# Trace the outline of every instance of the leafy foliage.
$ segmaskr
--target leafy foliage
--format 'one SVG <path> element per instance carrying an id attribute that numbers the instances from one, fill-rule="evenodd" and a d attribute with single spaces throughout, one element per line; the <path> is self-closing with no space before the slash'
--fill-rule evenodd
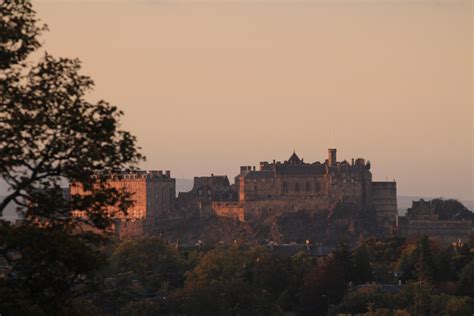
<path id="1" fill-rule="evenodd" d="M 25 308 L 21 305 L 27 304 L 37 308 L 41 312 L 52 315 L 62 308 L 63 303 L 77 290 L 78 294 L 91 278 L 94 270 L 105 262 L 104 256 L 97 249 L 75 237 L 70 235 L 59 229 L 30 226 L 13 227 L 6 222 L 0 222 L 0 233 L 2 245 L 2 251 L 13 269 L 10 273 L 10 277 L 0 282 L 0 289 L 3 298 L 8 297 L 8 300 L 3 300 L 0 304 L 0 310 L 7 313 L 18 314 L 18 308 Z"/>
<path id="2" fill-rule="evenodd" d="M 55 58 L 46 53 L 37 63 L 25 62 L 29 54 L 40 47 L 39 35 L 47 28 L 39 22 L 30 1 L 0 1 L 0 177 L 8 184 L 8 193 L 0 204 L 0 215 L 9 204 L 14 202 L 23 218 L 22 226 L 13 226 L 5 222 L 0 222 L 0 259 L 6 260 L 10 270 L 6 279 L 0 282 L 1 301 L 0 311 L 12 314 L 64 314 L 68 304 L 90 284 L 94 273 L 105 261 L 99 250 L 100 242 L 104 241 L 104 231 L 112 224 L 113 211 L 124 212 L 131 203 L 130 196 L 124 192 L 108 187 L 106 180 L 108 174 L 118 169 L 133 168 L 143 159 L 136 144 L 136 139 L 128 132 L 120 129 L 120 119 L 123 114 L 118 108 L 103 101 L 92 103 L 85 98 L 94 85 L 92 79 L 80 74 L 80 63 L 78 59 Z M 66 196 L 61 187 L 66 183 L 76 184 L 84 189 L 84 195 Z M 74 216 L 73 211 L 80 211 L 83 216 Z"/>
<path id="3" fill-rule="evenodd" d="M 126 209 L 127 196 L 123 192 L 107 187 L 104 177 L 94 177 L 96 170 L 101 170 L 105 175 L 115 170 L 134 166 L 141 158 L 135 144 L 135 138 L 127 132 L 119 129 L 119 119 L 122 114 L 117 108 L 103 101 L 93 104 L 85 100 L 85 93 L 92 88 L 93 83 L 90 78 L 79 74 L 80 64 L 78 60 L 56 59 L 46 54 L 42 60 L 30 70 L 26 76 L 18 75 L 8 79 L 0 110 L 0 127 L 3 131 L 0 137 L 0 175 L 7 183 L 11 190 L 0 205 L 0 211 L 13 201 L 22 206 L 24 218 L 32 220 L 47 219 L 49 224 L 69 225 L 79 218 L 68 216 L 71 209 L 86 212 L 91 225 L 103 228 L 108 225 L 108 217 L 104 210 L 110 205 L 119 205 Z M 59 194 L 61 186 L 64 180 L 83 186 L 90 194 L 83 196 L 72 196 L 70 200 L 60 199 L 51 199 L 52 194 Z M 61 201 L 70 205 L 57 205 Z"/>
<path id="4" fill-rule="evenodd" d="M 468 209 L 460 202 L 454 199 L 444 199 L 438 198 L 430 201 L 431 205 L 436 213 L 438 214 L 441 220 L 469 220 L 474 221 L 474 213 Z"/>
<path id="5" fill-rule="evenodd" d="M 24 60 L 30 53 L 40 47 L 40 43 L 38 37 L 43 31 L 47 30 L 46 25 L 38 25 L 39 21 L 36 17 L 35 12 L 32 7 L 31 2 L 18 0 L 0 0 L 0 69 L 5 69 Z"/>
<path id="6" fill-rule="evenodd" d="M 474 297 L 474 260 L 470 262 L 470 263 L 463 267 L 464 268 L 460 271 L 459 278 L 459 293 L 462 295 L 466 295 L 472 297 Z"/>
<path id="7" fill-rule="evenodd" d="M 366 315 L 413 315 L 430 314 L 463 315 L 474 310 L 474 300 L 470 298 L 472 286 L 472 269 L 473 255 L 464 248 L 443 248 L 425 237 L 413 244 L 399 239 L 373 240 L 362 241 L 360 246 L 352 251 L 343 243 L 325 258 L 313 258 L 304 253 L 288 256 L 276 255 L 270 248 L 237 244 L 201 247 L 189 246 L 178 250 L 174 246 L 154 237 L 149 237 L 120 243 L 113 252 L 101 278 L 100 290 L 94 294 L 95 304 L 108 313 L 113 314 L 148 315 L 153 313 L 179 315 L 278 315 L 289 313 L 300 315 L 333 315 L 339 313 L 358 313 Z M 436 259 L 440 253 L 445 253 L 445 264 L 461 267 L 459 275 L 450 273 L 442 278 L 436 277 L 441 268 Z M 384 282 L 372 282 L 373 278 L 381 278 L 374 274 L 373 265 L 389 274 Z M 403 267 L 402 285 L 393 274 Z M 394 253 L 389 254 L 383 251 L 384 247 Z M 436 272 L 427 274 L 423 270 Z"/>

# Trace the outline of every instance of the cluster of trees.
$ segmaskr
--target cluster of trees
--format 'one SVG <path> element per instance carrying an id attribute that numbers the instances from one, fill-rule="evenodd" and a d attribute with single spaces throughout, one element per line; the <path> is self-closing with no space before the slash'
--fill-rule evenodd
<path id="1" fill-rule="evenodd" d="M 384 240 L 367 239 L 352 251 L 343 243 L 328 256 L 323 258 L 310 257 L 304 252 L 291 256 L 274 255 L 267 247 L 238 245 L 231 246 L 178 248 L 155 237 L 150 237 L 122 242 L 108 250 L 109 255 L 107 264 L 95 280 L 95 289 L 80 297 L 80 308 L 87 307 L 98 315 L 277 315 L 289 312 L 298 315 L 334 315 L 339 313 L 377 315 L 471 315 L 474 311 L 474 256 L 467 245 L 444 248 L 425 237 L 416 242 L 408 242 L 396 238 Z M 74 305 L 69 313 L 74 314 Z"/>
<path id="2" fill-rule="evenodd" d="M 37 17 L 30 1 L 16 0 L 0 0 L 0 178 L 8 187 L 7 195 L 0 201 L 0 217 L 6 208 L 14 203 L 22 219 L 21 227 L 0 219 L 0 263 L 2 276 L 7 274 L 6 278 L 0 278 L 0 315 L 48 315 L 63 314 L 68 302 L 91 283 L 95 271 L 108 261 L 101 249 L 107 240 L 101 232 L 111 226 L 111 214 L 107 211 L 109 206 L 117 206 L 118 210 L 125 211 L 132 201 L 126 192 L 108 187 L 105 179 L 94 177 L 95 172 L 99 170 L 106 173 L 118 169 L 134 168 L 142 158 L 135 137 L 120 128 L 120 119 L 123 114 L 118 108 L 104 101 L 92 103 L 85 98 L 93 86 L 93 81 L 80 73 L 80 63 L 78 59 L 56 58 L 45 52 L 36 59 L 30 55 L 41 47 L 40 34 L 48 29 Z M 62 187 L 68 183 L 77 183 L 87 191 L 86 195 L 64 199 Z M 83 217 L 72 216 L 71 210 L 83 212 Z"/>
<path id="3" fill-rule="evenodd" d="M 460 202 L 454 199 L 445 199 L 437 198 L 431 200 L 430 203 L 433 208 L 435 213 L 439 215 L 440 220 L 469 220 L 474 221 L 474 213 L 472 212 Z"/>
<path id="4" fill-rule="evenodd" d="M 443 248 L 425 237 L 415 244 L 398 239 L 365 241 L 353 251 L 343 244 L 326 258 L 314 258 L 302 253 L 292 256 L 278 256 L 263 247 L 234 246 L 210 248 L 177 248 L 155 237 L 115 243 L 103 233 L 111 223 L 110 205 L 125 212 L 131 201 L 125 192 L 109 188 L 103 178 L 94 176 L 97 170 L 107 173 L 119 169 L 133 169 L 142 158 L 133 135 L 120 129 L 121 111 L 104 101 L 90 103 L 85 97 L 94 84 L 90 78 L 80 74 L 80 63 L 77 59 L 56 58 L 46 53 L 37 61 L 26 59 L 40 47 L 39 35 L 48 29 L 37 19 L 30 1 L 0 0 L 0 176 L 9 186 L 8 194 L 0 203 L 0 214 L 11 203 L 15 203 L 24 220 L 19 227 L 0 220 L 0 274 L 0 311 L 2 315 L 153 315 L 161 314 L 204 315 L 282 314 L 288 312 L 304 315 L 316 315 L 354 312 L 385 315 L 406 313 L 419 315 L 432 313 L 462 315 L 473 313 L 474 265 L 473 256 L 467 245 L 456 248 Z M 64 183 L 78 183 L 87 191 L 86 195 L 64 199 L 61 187 Z M 83 211 L 84 217 L 72 216 L 71 210 Z"/>

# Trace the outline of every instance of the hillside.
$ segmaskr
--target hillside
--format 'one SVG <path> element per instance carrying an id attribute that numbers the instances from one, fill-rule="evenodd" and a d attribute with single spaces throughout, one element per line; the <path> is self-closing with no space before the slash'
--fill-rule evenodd
<path id="1" fill-rule="evenodd" d="M 172 242 L 177 240 L 185 244 L 195 244 L 200 240 L 205 243 L 231 243 L 235 241 L 250 243 L 262 243 L 272 241 L 279 243 L 303 243 L 307 240 L 320 243 L 335 245 L 341 241 L 354 242 L 360 238 L 376 232 L 370 230 L 375 226 L 371 220 L 370 212 L 360 210 L 351 205 L 338 205 L 329 210 L 322 210 L 317 212 L 301 211 L 291 213 L 273 214 L 261 221 L 244 223 L 233 219 L 212 216 L 202 219 L 196 217 L 182 220 L 178 219 L 160 222 L 154 233 Z"/>

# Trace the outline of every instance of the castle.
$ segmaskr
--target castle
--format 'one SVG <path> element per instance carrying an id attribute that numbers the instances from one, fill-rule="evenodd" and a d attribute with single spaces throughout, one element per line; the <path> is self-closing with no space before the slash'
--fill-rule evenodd
<path id="1" fill-rule="evenodd" d="M 195 215 L 196 211 L 201 218 L 213 215 L 234 218 L 241 221 L 258 221 L 274 214 L 289 213 L 299 211 L 315 211 L 333 208 L 337 205 L 350 205 L 362 210 L 375 210 L 378 227 L 389 228 L 395 224 L 397 213 L 396 182 L 374 182 L 370 171 L 371 163 L 361 158 L 337 162 L 337 149 L 329 149 L 327 159 L 323 162 L 305 163 L 294 151 L 289 159 L 283 162 L 261 162 L 259 169 L 249 166 L 240 166 L 240 172 L 235 178 L 235 183 L 231 185 L 226 176 L 195 177 L 193 189 L 188 192 L 180 192 L 176 199 L 176 182 L 169 171 L 124 171 L 106 175 L 109 185 L 117 189 L 124 189 L 133 195 L 134 203 L 125 216 L 120 214 L 116 217 L 123 221 L 143 220 L 148 226 L 152 226 L 164 218 Z M 70 194 L 84 194 L 81 187 L 71 183 Z M 110 209 L 110 214 L 117 213 Z"/>
<path id="2" fill-rule="evenodd" d="M 152 225 L 160 218 L 167 216 L 171 211 L 175 209 L 175 201 L 176 181 L 171 176 L 170 170 L 165 172 L 153 170 L 151 171 L 124 171 L 118 172 L 108 175 L 103 175 L 97 172 L 95 176 L 106 176 L 108 185 L 113 188 L 120 190 L 124 189 L 127 192 L 132 194 L 133 204 L 128 210 L 126 215 L 118 211 L 113 207 L 108 208 L 109 213 L 114 214 L 117 219 L 125 221 L 128 220 L 134 221 L 139 220 L 145 220 L 147 224 Z M 70 194 L 73 195 L 77 194 L 81 195 L 85 194 L 82 186 L 72 183 L 69 188 Z M 80 216 L 82 214 L 75 214 Z"/>
<path id="3" fill-rule="evenodd" d="M 441 221 L 425 201 L 415 202 L 405 217 L 398 216 L 397 210 L 396 181 L 372 181 L 371 164 L 362 158 L 337 161 L 337 149 L 328 149 L 328 158 L 323 162 L 306 163 L 294 151 L 287 161 L 261 162 L 258 170 L 253 166 L 242 166 L 232 185 L 226 175 L 213 175 L 194 178 L 193 188 L 187 192 L 180 192 L 176 198 L 176 180 L 171 177 L 170 171 L 124 171 L 106 175 L 98 173 L 97 176 L 106 176 L 108 184 L 117 189 L 124 189 L 133 195 L 134 203 L 127 214 L 117 213 L 112 206 L 108 212 L 116 214 L 115 232 L 120 235 L 139 235 L 150 229 L 152 231 L 161 223 L 197 217 L 206 218 L 213 216 L 232 218 L 242 222 L 270 223 L 274 220 L 273 216 L 289 215 L 301 211 L 317 214 L 321 211 L 341 210 L 355 221 L 361 216 L 372 219 L 376 229 L 381 235 L 396 234 L 409 238 L 425 234 L 436 237 L 446 243 L 461 239 L 466 240 L 471 234 L 471 221 Z M 86 194 L 81 187 L 71 184 L 69 189 L 71 194 Z"/>
<path id="4" fill-rule="evenodd" d="M 198 208 L 200 216 L 214 214 L 218 216 L 230 217 L 243 221 L 257 221 L 274 213 L 293 212 L 301 210 L 314 211 L 331 208 L 339 203 L 350 204 L 362 209 L 371 209 L 375 210 L 378 226 L 388 228 L 395 224 L 397 213 L 396 182 L 373 182 L 370 170 L 370 163 L 361 158 L 338 162 L 336 149 L 328 149 L 328 159 L 324 162 L 306 163 L 294 152 L 289 159 L 283 162 L 261 162 L 258 170 L 251 166 L 242 166 L 239 173 L 235 178 L 235 185 L 230 185 L 226 176 L 216 176 L 196 178 L 193 189 L 189 192 L 179 194 L 177 204 L 182 208 L 189 209 Z"/>
<path id="5" fill-rule="evenodd" d="M 460 241 L 469 241 L 472 233 L 472 222 L 468 220 L 440 219 L 440 217 L 435 211 L 431 202 L 422 200 L 412 202 L 412 207 L 408 209 L 406 215 L 397 217 L 397 229 L 400 236 L 410 239 L 416 239 L 424 235 L 429 235 L 430 238 L 438 240 L 441 244 L 449 244 Z"/>

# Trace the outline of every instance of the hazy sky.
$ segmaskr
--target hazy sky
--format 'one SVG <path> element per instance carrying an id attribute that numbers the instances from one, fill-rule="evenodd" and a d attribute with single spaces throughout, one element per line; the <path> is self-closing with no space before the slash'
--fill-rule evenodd
<path id="1" fill-rule="evenodd" d="M 184 178 L 213 173 L 236 176 L 240 165 L 257 165 L 260 160 L 287 160 L 294 148 L 306 161 L 325 160 L 328 147 L 337 146 L 339 160 L 361 157 L 371 160 L 374 180 L 397 179 L 399 194 L 453 197 L 473 200 L 473 64 L 473 5 L 471 1 L 169 1 L 34 1 L 39 17 L 50 26 L 50 32 L 43 36 L 46 50 L 56 56 L 77 57 L 83 61 L 83 71 L 97 82 L 94 96 L 108 100 L 126 111 L 122 126 L 136 134 L 148 160 L 142 167 L 152 169 L 170 169 L 175 177 Z"/>

